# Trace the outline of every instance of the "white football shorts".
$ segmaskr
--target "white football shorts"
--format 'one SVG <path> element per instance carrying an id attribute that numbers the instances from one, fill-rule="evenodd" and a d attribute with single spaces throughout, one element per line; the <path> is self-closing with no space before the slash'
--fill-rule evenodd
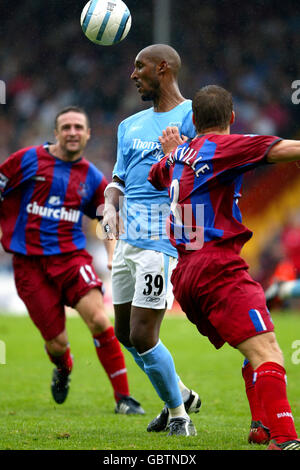
<path id="1" fill-rule="evenodd" d="M 131 302 L 133 306 L 157 309 L 172 308 L 174 298 L 172 290 L 172 285 L 170 281 L 171 274 L 177 263 L 177 259 L 163 253 L 151 250 L 142 249 L 129 244 L 119 239 L 115 247 L 112 265 L 112 296 L 113 304 L 122 304 Z"/>

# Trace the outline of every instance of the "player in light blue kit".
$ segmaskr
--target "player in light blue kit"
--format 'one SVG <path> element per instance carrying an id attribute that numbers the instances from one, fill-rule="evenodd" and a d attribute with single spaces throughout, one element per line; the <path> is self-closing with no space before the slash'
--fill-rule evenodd
<path id="1" fill-rule="evenodd" d="M 190 138 L 196 136 L 192 118 L 191 101 L 184 98 L 179 90 L 177 78 L 181 63 L 178 53 L 171 46 L 157 44 L 144 48 L 137 56 L 131 78 L 135 83 L 143 101 L 153 101 L 153 107 L 142 111 L 126 119 L 119 125 L 117 161 L 113 173 L 113 181 L 108 186 L 105 193 L 106 198 L 103 225 L 109 239 L 117 238 L 113 261 L 112 274 L 113 299 L 115 314 L 115 330 L 117 338 L 131 353 L 139 366 L 148 376 L 156 391 L 165 404 L 163 410 L 148 426 L 147 431 L 161 431 L 169 428 L 169 435 L 196 435 L 196 430 L 187 413 L 200 411 L 201 402 L 197 393 L 187 388 L 177 376 L 172 356 L 159 338 L 160 326 L 169 300 L 173 301 L 172 287 L 170 283 L 170 275 L 177 262 L 177 252 L 170 244 L 166 233 L 165 220 L 169 212 L 170 199 L 167 192 L 158 192 L 147 180 L 151 165 L 163 157 L 159 137 L 167 126 L 177 126 L 181 134 Z M 119 209 L 122 215 L 119 219 Z"/>

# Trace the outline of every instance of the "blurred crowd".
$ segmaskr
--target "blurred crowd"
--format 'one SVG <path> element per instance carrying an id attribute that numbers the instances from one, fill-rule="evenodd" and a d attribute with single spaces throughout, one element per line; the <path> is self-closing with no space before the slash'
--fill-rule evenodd
<path id="1" fill-rule="evenodd" d="M 132 28 L 126 40 L 114 47 L 102 47 L 94 45 L 84 37 L 79 24 L 80 12 L 87 1 L 55 0 L 46 3 L 41 0 L 16 1 L 3 3 L 0 8 L 2 19 L 0 30 L 0 79 L 6 83 L 6 105 L 0 105 L 0 162 L 16 149 L 53 139 L 53 120 L 58 109 L 66 105 L 75 104 L 84 107 L 91 117 L 92 137 L 86 154 L 104 173 L 109 180 L 116 155 L 116 134 L 118 123 L 128 115 L 149 105 L 141 102 L 134 86 L 129 79 L 135 57 L 139 50 L 153 42 L 153 4 L 132 0 L 126 2 L 132 13 Z M 300 5 L 293 0 L 255 0 L 251 2 L 242 2 L 234 0 L 189 0 L 182 2 L 171 0 L 171 43 L 181 55 L 183 64 L 180 80 L 181 89 L 186 97 L 191 97 L 198 88 L 204 85 L 214 83 L 227 87 L 233 94 L 238 119 L 232 131 L 249 133 L 276 134 L 287 138 L 298 137 L 300 132 L 299 107 L 291 102 L 291 83 L 300 78 L 300 63 L 298 59 L 300 40 Z"/>
<path id="2" fill-rule="evenodd" d="M 111 47 L 95 46 L 83 36 L 79 23 L 80 12 L 85 2 L 76 2 L 68 0 L 50 2 L 45 5 L 41 0 L 24 0 L 20 9 L 17 2 L 1 6 L 5 20 L 0 27 L 0 56 L 1 68 L 0 77 L 7 85 L 7 104 L 0 106 L 0 162 L 12 151 L 22 146 L 37 144 L 52 137 L 53 118 L 60 107 L 71 103 L 83 106 L 91 115 L 93 139 L 88 150 L 89 156 L 109 177 L 115 160 L 116 130 L 120 120 L 143 107 L 136 91 L 129 78 L 135 56 L 139 49 L 153 42 L 153 8 L 150 1 L 146 6 L 140 1 L 127 1 L 133 17 L 132 28 L 126 40 L 117 46 Z M 295 118 L 298 108 L 291 101 L 291 83 L 300 77 L 298 54 L 300 38 L 300 8 L 295 1 L 269 1 L 239 2 L 220 0 L 177 2 L 173 0 L 171 4 L 171 43 L 182 56 L 183 66 L 180 82 L 185 96 L 191 97 L 200 86 L 210 83 L 222 84 L 233 92 L 238 119 L 235 128 L 237 132 L 277 134 L 287 137 L 297 134 L 300 125 Z"/>

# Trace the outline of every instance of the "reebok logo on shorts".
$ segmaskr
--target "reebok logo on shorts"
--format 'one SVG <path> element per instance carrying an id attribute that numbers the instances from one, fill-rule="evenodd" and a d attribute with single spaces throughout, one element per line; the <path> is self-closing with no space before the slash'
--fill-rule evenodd
<path id="1" fill-rule="evenodd" d="M 160 298 L 156 297 L 146 297 L 146 299 L 145 299 L 147 303 L 158 303 L 160 302 Z"/>

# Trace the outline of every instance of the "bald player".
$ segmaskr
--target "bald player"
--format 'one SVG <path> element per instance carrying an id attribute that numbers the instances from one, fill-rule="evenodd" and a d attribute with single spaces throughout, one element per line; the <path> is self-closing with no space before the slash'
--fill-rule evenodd
<path id="1" fill-rule="evenodd" d="M 175 248 L 170 245 L 165 229 L 165 220 L 169 211 L 169 201 L 168 192 L 157 191 L 147 180 L 151 166 L 163 157 L 159 137 L 164 129 L 171 124 L 178 127 L 180 133 L 192 139 L 195 135 L 195 130 L 192 120 L 192 111 L 191 100 L 187 100 L 182 96 L 178 84 L 178 75 L 181 65 L 180 55 L 171 47 L 163 44 L 155 44 L 145 48 L 138 53 L 131 76 L 143 101 L 151 101 L 154 105 L 129 117 L 120 123 L 118 130 L 118 142 L 117 159 L 113 172 L 113 178 L 105 192 L 106 199 L 103 223 L 108 239 L 117 239 L 112 268 L 112 282 L 115 317 L 115 331 L 118 339 L 130 352 L 139 366 L 147 375 L 156 391 L 165 404 L 161 413 L 148 425 L 147 430 L 156 432 L 169 429 L 169 435 L 196 435 L 196 430 L 187 413 L 199 411 L 201 404 L 198 394 L 186 387 L 178 377 L 171 354 L 159 338 L 161 324 L 167 307 L 171 306 L 173 301 L 170 275 L 177 262 L 177 253 Z"/>

